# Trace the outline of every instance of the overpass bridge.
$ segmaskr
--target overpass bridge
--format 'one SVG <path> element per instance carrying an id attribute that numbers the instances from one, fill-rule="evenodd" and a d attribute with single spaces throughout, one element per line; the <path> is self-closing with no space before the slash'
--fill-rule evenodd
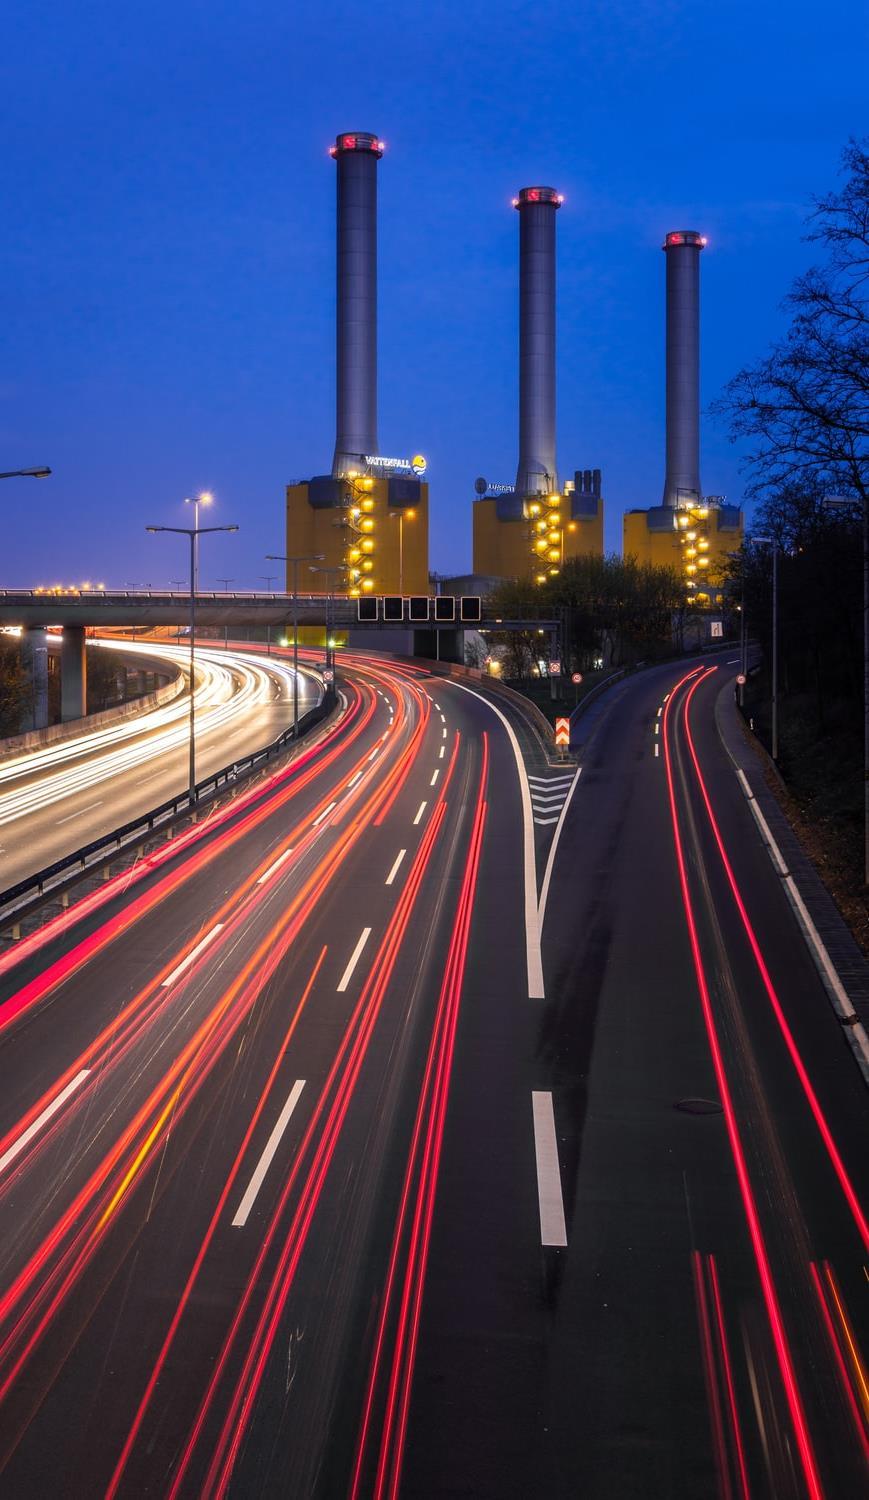
<path id="1" fill-rule="evenodd" d="M 463 661 L 465 629 L 512 631 L 539 630 L 547 636 L 551 656 L 559 656 L 563 622 L 548 612 L 508 620 L 475 597 L 456 597 L 450 612 L 445 595 L 399 600 L 397 596 L 377 599 L 377 619 L 360 621 L 358 605 L 372 606 L 371 598 L 359 601 L 340 594 L 315 593 L 199 591 L 191 598 L 189 591 L 0 589 L 0 629 L 21 629 L 23 662 L 32 684 L 33 715 L 28 728 L 43 728 L 47 722 L 48 629 L 61 627 L 61 699 L 63 720 L 82 718 L 86 711 L 86 630 L 135 629 L 188 626 L 193 618 L 197 627 L 291 627 L 294 618 L 299 625 L 351 631 L 351 646 Z M 391 605 L 394 618 L 383 617 Z"/>

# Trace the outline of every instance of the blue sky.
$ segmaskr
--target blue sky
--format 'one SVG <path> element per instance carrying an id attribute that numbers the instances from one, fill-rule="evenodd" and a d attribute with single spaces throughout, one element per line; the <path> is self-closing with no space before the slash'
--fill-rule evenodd
<path id="1" fill-rule="evenodd" d="M 371 129 L 388 143 L 380 169 L 380 444 L 383 452 L 425 451 L 430 463 L 433 568 L 469 568 L 473 478 L 511 481 L 516 465 L 517 221 L 509 200 L 521 185 L 551 183 L 566 195 L 559 217 L 559 470 L 603 469 L 608 549 L 620 549 L 622 510 L 659 502 L 663 473 L 663 232 L 694 227 L 710 237 L 703 259 L 703 402 L 782 330 L 781 297 L 811 254 L 800 238 L 807 200 L 835 185 L 842 145 L 865 130 L 867 11 L 862 3 L 741 0 L 590 0 L 349 3 L 263 0 L 66 0 L 11 0 L 0 62 L 4 186 L 0 469 L 49 462 L 52 480 L 4 483 L 3 585 L 90 579 L 159 586 L 185 572 L 180 542 L 145 536 L 147 522 L 182 524 L 181 497 L 206 486 L 218 496 L 214 520 L 240 523 L 239 536 L 215 539 L 203 549 L 203 586 L 221 575 L 261 587 L 265 552 L 283 550 L 283 484 L 329 468 L 334 438 L 334 168 L 326 149 L 339 130 Z M 742 496 L 737 453 L 709 420 L 704 425 L 702 475 L 706 491 Z"/>

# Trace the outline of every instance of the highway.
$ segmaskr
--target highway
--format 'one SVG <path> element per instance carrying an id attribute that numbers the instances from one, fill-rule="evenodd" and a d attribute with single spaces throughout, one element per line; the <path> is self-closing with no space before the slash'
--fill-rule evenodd
<path id="1" fill-rule="evenodd" d="M 869 1446 L 866 1394 L 866 1090 L 719 732 L 735 667 L 694 662 L 640 673 L 601 700 L 577 769 L 548 764 L 507 705 L 475 684 L 358 656 L 341 663 L 347 711 L 303 743 L 291 762 L 0 957 L 0 1185 L 6 1225 L 0 1249 L 0 1496 L 316 1497 L 601 1497 L 852 1497 L 862 1492 Z"/>
<path id="2" fill-rule="evenodd" d="M 166 703 L 98 728 L 83 727 L 75 736 L 0 761 L 0 888 L 7 889 L 38 870 L 185 790 L 188 778 L 189 696 L 186 692 Z M 196 769 L 197 781 L 271 742 L 291 723 L 293 710 L 293 670 L 285 661 L 261 657 L 255 653 L 198 646 L 196 654 Z M 131 651 L 138 658 L 150 656 L 176 664 L 189 677 L 189 647 L 138 641 L 126 647 L 115 639 L 96 643 L 114 652 Z M 320 691 L 315 679 L 300 673 L 300 714 L 316 702 Z"/>

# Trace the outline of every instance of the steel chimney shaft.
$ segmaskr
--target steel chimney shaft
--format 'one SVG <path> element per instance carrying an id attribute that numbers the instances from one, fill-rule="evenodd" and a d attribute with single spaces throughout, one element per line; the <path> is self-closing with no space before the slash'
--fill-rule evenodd
<path id="1" fill-rule="evenodd" d="M 383 143 L 371 133 L 351 132 L 338 135 L 330 153 L 337 162 L 337 301 L 336 324 L 336 439 L 332 470 L 334 478 L 363 467 L 364 455 L 377 453 L 377 163 L 383 152 Z"/>
<path id="2" fill-rule="evenodd" d="M 520 232 L 519 274 L 520 288 L 519 375 L 519 458 L 515 490 L 517 495 L 547 493 L 557 489 L 556 456 L 556 260 L 555 215 L 564 198 L 551 187 L 527 187 L 512 201 L 519 212 Z"/>
<path id="3" fill-rule="evenodd" d="M 696 232 L 683 230 L 667 233 L 662 247 L 666 255 L 666 468 L 663 505 L 671 508 L 701 499 L 699 437 L 699 346 L 700 254 L 707 240 Z"/>

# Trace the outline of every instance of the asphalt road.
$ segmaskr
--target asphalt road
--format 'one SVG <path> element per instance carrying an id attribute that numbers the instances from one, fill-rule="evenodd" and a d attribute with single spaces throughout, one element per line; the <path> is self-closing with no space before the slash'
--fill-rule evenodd
<path id="1" fill-rule="evenodd" d="M 579 779 L 539 761 L 521 773 L 510 723 L 460 685 L 358 658 L 345 666 L 349 710 L 282 771 L 97 894 L 86 908 L 0 959 L 0 1186 L 5 1216 L 0 1261 L 0 1496 L 480 1497 L 854 1496 L 861 1492 L 867 1446 L 858 1349 L 865 1341 L 866 1092 L 716 729 L 714 709 L 727 666 L 675 686 L 687 667 L 644 674 L 616 692 L 585 747 Z"/>
<path id="2" fill-rule="evenodd" d="M 185 790 L 188 779 L 188 693 L 164 705 L 95 730 L 0 763 L 0 890 L 6 888 Z M 235 648 L 229 651 L 201 646 L 197 648 L 196 741 L 196 775 L 198 781 L 275 739 L 293 721 L 292 669 L 286 663 Z M 138 642 L 131 648 L 139 658 L 149 652 L 172 657 L 187 671 L 187 649 Z M 300 713 L 317 701 L 319 689 L 315 681 L 301 675 L 299 695 Z M 113 639 L 111 650 L 123 648 Z"/>

